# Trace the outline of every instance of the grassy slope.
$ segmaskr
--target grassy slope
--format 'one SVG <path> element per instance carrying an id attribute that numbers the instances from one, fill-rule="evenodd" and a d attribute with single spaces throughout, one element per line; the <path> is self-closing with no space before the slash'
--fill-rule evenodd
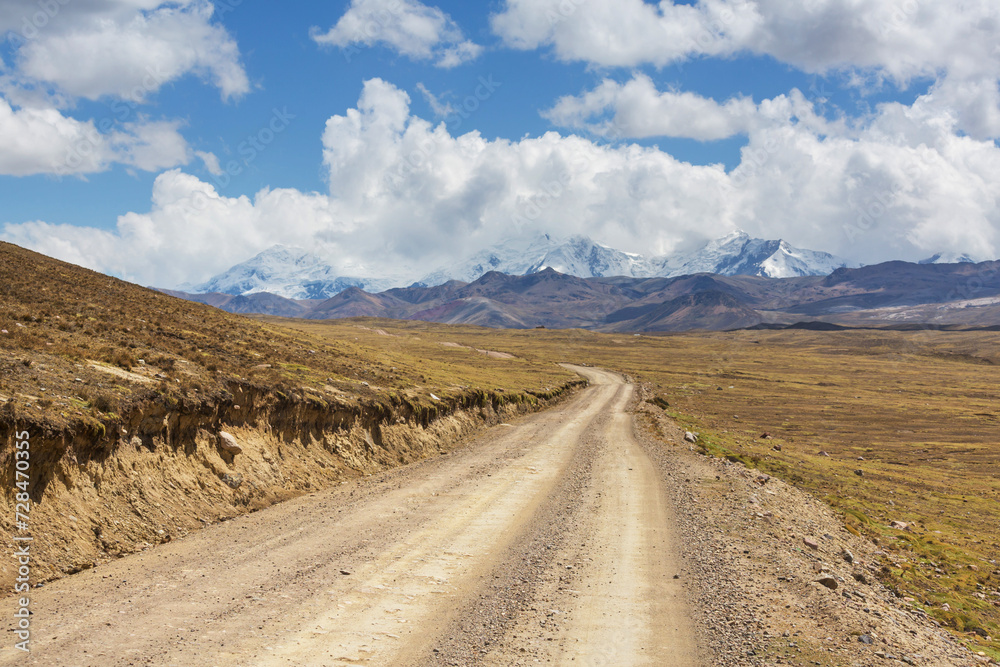
<path id="1" fill-rule="evenodd" d="M 422 341 L 415 330 L 406 345 L 382 344 L 395 339 L 343 322 L 331 328 L 323 338 L 305 336 L 274 326 L 168 296 L 48 258 L 5 243 L 0 243 L 0 332 L 0 369 L 0 419 L 43 423 L 54 429 L 111 420 L 135 403 L 166 395 L 176 400 L 208 400 L 232 379 L 278 390 L 334 393 L 341 402 L 385 401 L 407 397 L 417 404 L 432 404 L 431 391 L 442 398 L 466 393 L 465 387 L 501 388 L 508 392 L 543 392 L 570 379 L 571 374 L 549 363 L 490 359 L 482 355 L 459 354 L 442 346 Z"/>
<path id="2" fill-rule="evenodd" d="M 942 622 L 964 632 L 977 627 L 1000 636 L 1000 599 L 990 595 L 1000 587 L 1000 565 L 988 562 L 1000 553 L 1000 484 L 996 437 L 1000 411 L 1000 335 L 983 333 L 749 332 L 656 336 L 604 335 L 582 331 L 504 331 L 413 322 L 362 320 L 331 322 L 251 320 L 172 298 L 0 243 L 0 330 L 0 397 L 0 422 L 36 422 L 54 430 L 111 422 L 132 403 L 170 395 L 176 400 L 208 400 L 231 379 L 279 390 L 333 394 L 342 402 L 400 401 L 432 406 L 431 392 L 443 400 L 478 391 L 542 394 L 570 378 L 554 361 L 588 363 L 618 369 L 653 385 L 682 424 L 702 433 L 702 444 L 717 453 L 735 456 L 793 481 L 844 510 L 848 525 L 881 540 L 887 552 L 885 578 Z M 913 522 L 912 532 L 887 529 L 890 520 Z M 497 359 L 474 349 L 509 352 L 514 358 Z M 766 430 L 774 439 L 759 439 Z"/>
<path id="3" fill-rule="evenodd" d="M 465 346 L 505 350 L 526 360 L 583 362 L 617 369 L 652 384 L 679 422 L 702 435 L 701 444 L 716 454 L 732 456 L 791 481 L 842 510 L 849 527 L 879 541 L 886 553 L 884 580 L 936 619 L 987 650 L 1000 652 L 1000 642 L 987 643 L 974 635 L 976 627 L 1000 639 L 1000 564 L 994 561 L 1000 556 L 1000 454 L 997 441 L 1000 408 L 1000 335 L 993 333 L 913 332 L 752 332 L 679 334 L 666 336 L 603 335 L 579 330 L 513 331 L 419 325 Z M 414 324 L 367 321 L 365 325 L 405 335 Z M 328 324 L 288 321 L 287 326 L 322 336 Z M 892 530 L 887 524 L 897 520 L 912 524 L 908 531 Z"/>
<path id="4" fill-rule="evenodd" d="M 417 328 L 396 337 L 349 322 L 336 323 L 317 337 L 189 303 L 0 243 L 0 487 L 0 541 L 15 532 L 15 491 L 27 491 L 32 501 L 31 527 L 40 537 L 32 575 L 45 579 L 92 566 L 102 558 L 119 556 L 197 528 L 208 517 L 226 517 L 337 481 L 437 453 L 490 419 L 528 409 L 581 379 L 548 361 L 490 357 L 478 352 L 445 346 Z M 30 482 L 22 490 L 14 486 L 14 434 L 22 430 L 31 433 Z M 220 429 L 239 433 L 243 452 L 237 457 L 220 455 L 215 435 Z M 13 568 L 0 564 L 0 590 L 13 582 Z"/>

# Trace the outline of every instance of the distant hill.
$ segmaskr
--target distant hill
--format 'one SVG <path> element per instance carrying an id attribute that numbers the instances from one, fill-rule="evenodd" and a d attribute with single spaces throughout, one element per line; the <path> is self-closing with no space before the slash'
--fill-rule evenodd
<path id="1" fill-rule="evenodd" d="M 741 299 L 726 292 L 715 290 L 707 290 L 684 295 L 661 303 L 630 307 L 610 314 L 605 319 L 608 325 L 599 328 L 605 331 L 627 331 L 640 332 L 675 331 L 695 329 L 724 330 L 749 327 L 761 323 L 761 316 Z"/>
<path id="2" fill-rule="evenodd" d="M 819 322 L 847 326 L 877 326 L 918 325 L 979 327 L 1000 325 L 1000 262 L 944 264 L 887 263 L 859 268 L 839 268 L 829 275 L 780 278 L 705 273 L 673 277 L 576 277 L 548 268 L 526 275 L 511 275 L 492 271 L 471 282 L 452 281 L 435 287 L 411 286 L 373 294 L 353 286 L 324 301 L 297 301 L 264 294 L 228 298 L 215 294 L 199 295 L 171 294 L 214 305 L 230 312 L 253 312 L 312 319 L 330 319 L 365 316 L 423 320 L 454 324 L 471 324 L 503 328 L 586 328 L 604 331 L 638 332 L 741 328 L 767 324 L 784 325 L 800 322 Z"/>

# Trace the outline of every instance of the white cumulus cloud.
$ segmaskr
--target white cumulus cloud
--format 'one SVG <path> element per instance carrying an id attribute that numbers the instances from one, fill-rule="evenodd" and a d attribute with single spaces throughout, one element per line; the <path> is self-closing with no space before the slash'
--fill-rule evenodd
<path id="1" fill-rule="evenodd" d="M 482 47 L 465 38 L 461 29 L 453 19 L 439 8 L 428 6 L 416 0 L 353 0 L 346 13 L 326 33 L 314 27 L 312 37 L 318 44 L 348 48 L 358 48 L 354 45 L 372 46 L 380 43 L 414 60 L 434 60 L 438 67 L 450 68 L 475 59 L 482 53 Z"/>
<path id="2" fill-rule="evenodd" d="M 2 235 L 7 240 L 56 257 L 146 285 L 169 286 L 193 279 L 203 279 L 216 270 L 243 260 L 274 242 L 279 235 L 291 244 L 310 245 L 317 234 L 331 225 L 329 199 L 321 195 L 300 193 L 294 190 L 262 190 L 254 198 L 221 196 L 212 185 L 177 170 L 170 170 L 158 176 L 154 184 L 150 211 L 146 213 L 127 213 L 119 217 L 113 231 L 37 221 L 6 226 Z"/>
<path id="3" fill-rule="evenodd" d="M 690 138 L 705 141 L 720 139 L 748 132 L 757 119 L 758 112 L 757 105 L 747 97 L 735 98 L 721 104 L 713 100 L 690 92 L 658 91 L 650 77 L 638 74 L 624 85 L 607 78 L 594 89 L 578 96 L 566 96 L 559 99 L 553 107 L 541 114 L 557 126 L 588 130 L 611 138 L 665 136 Z"/>
<path id="4" fill-rule="evenodd" d="M 748 52 L 772 56 L 805 71 L 821 73 L 844 68 L 876 68 L 897 79 L 904 80 L 917 76 L 935 76 L 944 69 L 963 77 L 997 76 L 1000 72 L 1000 52 L 995 48 L 1000 27 L 1000 5 L 990 0 L 971 0 L 959 3 L 945 0 L 702 0 L 690 4 L 679 4 L 666 0 L 654 4 L 640 0 L 506 0 L 500 11 L 491 18 L 494 31 L 511 47 L 525 49 L 551 47 L 560 59 L 582 61 L 605 67 L 630 67 L 646 63 L 661 66 L 693 56 L 717 56 Z"/>
<path id="5" fill-rule="evenodd" d="M 756 104 L 750 97 L 735 97 L 721 103 L 695 93 L 670 90 L 660 92 L 651 78 L 643 74 L 636 74 L 624 84 L 607 78 L 593 89 L 576 96 L 564 96 L 541 115 L 557 126 L 581 130 L 613 140 L 655 137 L 675 137 L 709 141 L 749 134 L 757 129 L 775 124 L 797 123 L 816 133 L 826 134 L 845 131 L 844 121 L 831 122 L 817 114 L 811 102 L 798 90 Z"/>
<path id="6" fill-rule="evenodd" d="M 436 124 L 411 114 L 409 94 L 382 79 L 367 80 L 357 106 L 329 119 L 321 139 L 329 193 L 264 189 L 252 197 L 223 197 L 209 184 L 174 169 L 156 180 L 150 212 L 121 215 L 114 231 L 35 223 L 5 225 L 1 236 L 7 240 L 143 283 L 164 286 L 200 281 L 276 243 L 310 247 L 348 274 L 395 274 L 409 266 L 416 276 L 495 242 L 523 233 L 585 234 L 623 250 L 659 254 L 693 246 L 739 227 L 759 236 L 785 238 L 797 246 L 824 250 L 867 263 L 896 258 L 914 260 L 939 252 L 969 252 L 980 260 L 1000 256 L 1000 181 L 1000 147 L 957 131 L 958 119 L 936 107 L 932 92 L 910 105 L 887 103 L 862 123 L 814 126 L 806 120 L 809 103 L 796 92 L 758 103 L 739 165 L 729 173 L 721 166 L 687 164 L 654 147 L 625 144 L 603 145 L 582 137 L 552 132 L 515 141 L 483 138 L 478 132 L 454 133 L 461 124 L 451 117 Z"/>
<path id="7" fill-rule="evenodd" d="M 18 176 L 35 174 L 82 175 L 106 170 L 116 163 L 151 172 L 190 163 L 193 152 L 181 133 L 181 120 L 149 120 L 143 106 L 163 85 L 190 73 L 199 76 L 217 87 L 224 98 L 239 97 L 250 90 L 236 43 L 223 27 L 213 22 L 214 8 L 208 0 L 9 0 L 0 5 L 0 33 L 5 30 L 13 55 L 0 77 L 0 137 L 5 148 L 0 157 L 0 174 Z M 116 119 L 76 119 L 69 114 L 79 98 L 108 98 Z"/>
<path id="8" fill-rule="evenodd" d="M 65 116 L 57 110 L 49 108 L 15 108 L 0 97 L 0 144 L 5 148 L 0 153 L 0 175 L 23 176 L 38 174 L 66 175 L 95 173 L 106 170 L 114 162 L 149 171 L 153 171 L 188 163 L 191 157 L 189 145 L 179 132 L 180 121 L 151 121 L 140 119 L 101 133 L 92 121 L 84 122 Z"/>
<path id="9" fill-rule="evenodd" d="M 237 97 L 249 92 L 249 81 L 241 63 L 237 44 L 221 25 L 213 23 L 214 6 L 205 0 L 187 0 L 183 2 L 60 2 L 53 0 L 52 18 L 21 42 L 15 60 L 17 71 L 29 80 L 49 84 L 71 96 L 95 99 L 105 96 L 142 101 L 168 83 L 190 73 L 198 75 L 217 86 L 224 98 Z M 40 4 L 18 1 L 28 17 Z M 26 29 L 15 22 L 10 28 L 22 35 Z"/>
<path id="10" fill-rule="evenodd" d="M 810 74 L 847 73 L 858 86 L 888 81 L 902 88 L 920 77 L 935 80 L 939 102 L 948 105 L 958 117 L 960 128 L 976 138 L 1000 137 L 1000 47 L 1000 4 L 992 0 L 972 0 L 958 3 L 948 0 L 700 0 L 691 4 L 677 4 L 668 0 L 654 3 L 637 0 L 506 0 L 500 11 L 491 17 L 493 30 L 509 47 L 521 49 L 549 48 L 562 61 L 580 61 L 599 67 L 664 66 L 697 57 L 731 57 L 750 54 L 772 57 Z"/>

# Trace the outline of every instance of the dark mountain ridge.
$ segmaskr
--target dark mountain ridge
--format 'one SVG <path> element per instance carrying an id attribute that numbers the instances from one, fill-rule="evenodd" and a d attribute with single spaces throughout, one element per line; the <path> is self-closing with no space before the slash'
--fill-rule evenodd
<path id="1" fill-rule="evenodd" d="M 506 328 L 575 327 L 624 332 L 677 331 L 691 329 L 724 329 L 815 322 L 844 326 L 1000 326 L 1000 261 L 971 264 L 919 264 L 896 261 L 854 269 L 840 268 L 828 276 L 777 278 L 738 275 L 698 274 L 667 278 L 598 277 L 581 278 L 546 269 L 523 276 L 489 272 L 473 282 L 452 281 L 432 287 L 412 286 L 373 294 L 353 286 L 324 301 L 298 301 L 263 293 L 233 297 L 228 295 L 167 293 L 235 312 L 322 319 L 362 316 L 411 319 Z"/>

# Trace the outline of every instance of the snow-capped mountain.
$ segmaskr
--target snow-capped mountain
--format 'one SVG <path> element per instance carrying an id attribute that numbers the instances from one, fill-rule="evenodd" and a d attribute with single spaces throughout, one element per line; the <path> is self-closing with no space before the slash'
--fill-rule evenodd
<path id="1" fill-rule="evenodd" d="M 648 277 L 655 269 L 652 263 L 641 255 L 617 250 L 595 242 L 585 236 L 576 235 L 548 250 L 543 257 L 533 264 L 525 273 L 535 273 L 549 267 L 561 273 L 582 277 L 626 276 L 637 277 Z"/>
<path id="2" fill-rule="evenodd" d="M 948 264 L 971 263 L 977 262 L 967 254 L 953 253 L 938 253 L 930 257 L 919 261 L 919 264 Z"/>
<path id="3" fill-rule="evenodd" d="M 359 287 L 368 291 L 380 291 L 401 285 L 398 281 L 382 278 L 341 276 L 331 265 L 315 255 L 303 249 L 276 244 L 246 261 L 236 265 L 206 281 L 187 290 L 196 293 L 218 292 L 227 294 L 238 295 L 266 292 L 292 299 L 326 299 L 350 287 Z"/>
<path id="4" fill-rule="evenodd" d="M 511 240 L 479 252 L 465 261 L 442 268 L 415 281 L 413 276 L 345 276 L 323 259 L 301 248 L 276 245 L 187 291 L 196 293 L 215 292 L 238 295 L 266 292 L 293 299 L 326 299 L 350 287 L 358 287 L 371 293 L 409 285 L 435 286 L 453 280 L 472 282 L 491 271 L 515 275 L 531 274 L 550 268 L 562 273 L 584 278 L 616 276 L 638 277 L 672 277 L 697 273 L 711 273 L 725 275 L 752 275 L 776 278 L 829 274 L 849 263 L 828 253 L 794 248 L 784 241 L 755 239 L 742 231 L 738 231 L 708 243 L 704 248 L 690 255 L 651 258 L 610 248 L 581 235 L 560 239 L 546 234 Z"/>
<path id="5" fill-rule="evenodd" d="M 546 268 L 551 268 L 561 273 L 582 277 L 622 276 L 645 277 L 654 275 L 654 265 L 642 256 L 617 250 L 595 242 L 585 236 L 576 235 L 566 239 L 559 239 L 546 234 L 540 234 L 534 237 L 511 240 L 477 253 L 467 260 L 438 270 L 423 277 L 419 283 L 427 286 L 441 284 L 449 280 L 474 281 L 491 270 L 512 275 L 522 275 L 536 273 Z"/>
<path id="6" fill-rule="evenodd" d="M 722 238 L 711 241 L 701 250 L 690 255 L 648 258 L 639 254 L 623 252 L 595 242 L 586 236 L 576 235 L 564 240 L 542 234 L 529 240 L 511 241 L 478 253 L 467 261 L 437 271 L 423 278 L 420 283 L 427 285 L 440 284 L 449 280 L 474 281 L 489 270 L 518 276 L 533 273 L 549 268 L 579 277 L 627 276 L 632 277 L 671 277 L 701 273 L 728 275 L 754 275 L 775 278 L 815 275 L 827 275 L 849 263 L 828 253 L 795 248 L 785 241 L 754 239 L 740 229 Z"/>
<path id="7" fill-rule="evenodd" d="M 839 268 L 850 266 L 846 261 L 827 253 L 795 248 L 783 240 L 766 240 L 753 238 L 740 229 L 724 237 L 709 242 L 704 248 L 690 256 L 663 258 L 658 275 L 669 277 L 699 273 L 711 273 L 730 276 L 735 275 L 752 275 L 774 278 L 783 278 L 816 275 L 827 275 Z"/>

